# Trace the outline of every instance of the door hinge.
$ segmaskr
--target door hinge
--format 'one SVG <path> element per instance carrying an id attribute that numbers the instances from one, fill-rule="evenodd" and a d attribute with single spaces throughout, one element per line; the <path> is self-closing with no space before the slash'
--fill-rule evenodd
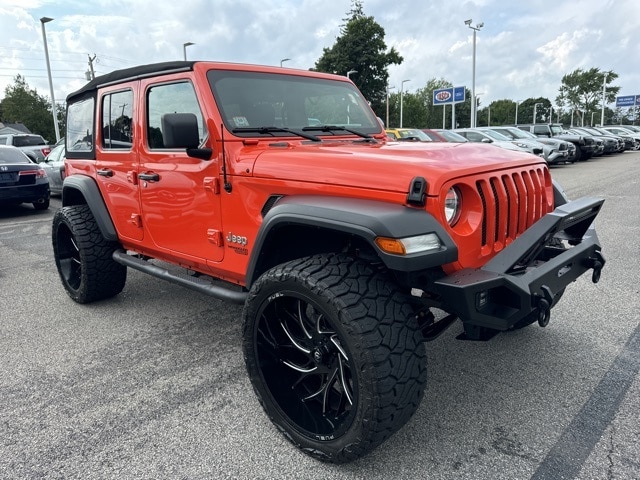
<path id="1" fill-rule="evenodd" d="M 222 246 L 223 244 L 222 232 L 220 230 L 212 229 L 208 229 L 207 232 L 208 241 L 213 244 L 217 246 Z"/>
<path id="2" fill-rule="evenodd" d="M 217 177 L 205 177 L 204 180 L 204 188 L 211 191 L 215 194 L 219 194 L 220 192 L 220 185 L 219 178 Z"/>
<path id="3" fill-rule="evenodd" d="M 129 223 L 133 224 L 135 227 L 140 228 L 142 227 L 142 222 L 141 215 L 134 213 L 132 213 L 129 220 Z"/>
<path id="4" fill-rule="evenodd" d="M 127 181 L 128 181 L 134 185 L 137 185 L 138 183 L 138 179 L 137 172 L 132 170 L 130 171 L 128 171 L 126 175 Z"/>

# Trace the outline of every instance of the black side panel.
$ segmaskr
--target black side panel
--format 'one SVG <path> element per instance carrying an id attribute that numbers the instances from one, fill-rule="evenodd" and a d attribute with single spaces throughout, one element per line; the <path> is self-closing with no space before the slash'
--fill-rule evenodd
<path id="1" fill-rule="evenodd" d="M 87 204 L 90 208 L 99 227 L 106 240 L 113 241 L 118 241 L 117 233 L 109 214 L 97 184 L 93 178 L 82 175 L 73 175 L 65 178 L 63 186 L 62 202 L 63 206 L 68 206 L 82 204 Z"/>
<path id="2" fill-rule="evenodd" d="M 336 197 L 306 196 L 282 197 L 266 214 L 254 246 L 247 273 L 247 288 L 264 271 L 263 264 L 269 260 L 261 257 L 260 253 L 270 241 L 270 237 L 281 228 L 290 228 L 294 226 L 314 227 L 360 238 L 369 244 L 389 270 L 404 272 L 413 272 L 439 266 L 456 260 L 458 253 L 456 246 L 443 227 L 425 210 L 377 201 Z M 441 248 L 424 253 L 401 256 L 384 253 L 376 245 L 374 241 L 377 236 L 396 238 L 410 237 L 435 232 L 442 244 Z"/>

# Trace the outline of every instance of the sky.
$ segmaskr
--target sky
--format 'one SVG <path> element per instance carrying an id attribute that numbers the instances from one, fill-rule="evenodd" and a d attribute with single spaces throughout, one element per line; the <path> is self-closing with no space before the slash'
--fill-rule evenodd
<path id="1" fill-rule="evenodd" d="M 352 5 L 352 0 L 117 0 L 0 0 L 0 100 L 19 73 L 29 86 L 47 99 L 51 98 L 45 58 L 41 17 L 53 18 L 45 26 L 55 100 L 59 103 L 85 83 L 91 56 L 96 75 L 136 65 L 183 59 L 185 42 L 193 42 L 186 49 L 189 60 L 213 60 L 271 65 L 282 65 L 287 68 L 310 69 L 321 56 L 324 48 L 332 48 Z M 620 76 L 611 84 L 620 87 L 619 95 L 640 95 L 640 0 L 482 0 L 453 2 L 444 0 L 362 0 L 365 15 L 372 16 L 384 30 L 387 47 L 394 47 L 404 59 L 403 64 L 389 66 L 389 85 L 392 92 L 411 92 L 423 87 L 431 79 L 442 79 L 472 89 L 473 30 L 464 25 L 465 20 L 472 19 L 472 25 L 485 24 L 476 34 L 476 86 L 480 107 L 501 99 L 521 100 L 542 97 L 554 102 L 563 76 L 578 69 L 612 70 Z M 357 72 L 350 77 L 357 85 Z"/>

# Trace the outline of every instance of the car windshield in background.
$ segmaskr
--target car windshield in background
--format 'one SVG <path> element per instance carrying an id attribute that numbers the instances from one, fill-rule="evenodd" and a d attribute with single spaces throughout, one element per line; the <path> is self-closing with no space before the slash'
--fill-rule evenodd
<path id="1" fill-rule="evenodd" d="M 506 136 L 500 133 L 490 130 L 483 130 L 482 133 L 483 133 L 489 137 L 497 141 L 508 141 L 511 139 Z"/>
<path id="2" fill-rule="evenodd" d="M 303 77 L 294 75 L 250 72 L 230 70 L 210 70 L 208 74 L 209 83 L 216 101 L 220 108 L 225 126 L 237 136 L 290 136 L 297 131 L 304 131 L 318 135 L 342 135 L 354 133 L 363 136 L 381 132 L 381 126 L 361 94 L 351 83 L 331 79 Z"/>
<path id="3" fill-rule="evenodd" d="M 19 147 L 31 146 L 46 145 L 44 138 L 38 135 L 23 135 L 21 136 L 16 136 L 14 139 L 14 146 Z"/>

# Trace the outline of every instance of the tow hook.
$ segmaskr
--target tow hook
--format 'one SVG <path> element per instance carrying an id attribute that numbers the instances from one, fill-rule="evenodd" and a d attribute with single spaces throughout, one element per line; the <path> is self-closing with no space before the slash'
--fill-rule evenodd
<path id="1" fill-rule="evenodd" d="M 592 261 L 593 265 L 592 281 L 594 284 L 599 282 L 603 265 L 598 259 Z"/>
<path id="2" fill-rule="evenodd" d="M 553 300 L 553 296 L 548 286 L 542 286 L 541 289 L 543 293 L 544 297 L 539 297 L 537 304 L 537 308 L 538 316 L 537 320 L 540 327 L 545 327 L 549 324 L 550 318 L 551 307 Z"/>
<path id="3" fill-rule="evenodd" d="M 549 304 L 545 299 L 541 298 L 538 302 L 537 308 L 538 312 L 538 323 L 540 327 L 545 327 L 548 325 L 550 318 L 550 308 Z"/>

